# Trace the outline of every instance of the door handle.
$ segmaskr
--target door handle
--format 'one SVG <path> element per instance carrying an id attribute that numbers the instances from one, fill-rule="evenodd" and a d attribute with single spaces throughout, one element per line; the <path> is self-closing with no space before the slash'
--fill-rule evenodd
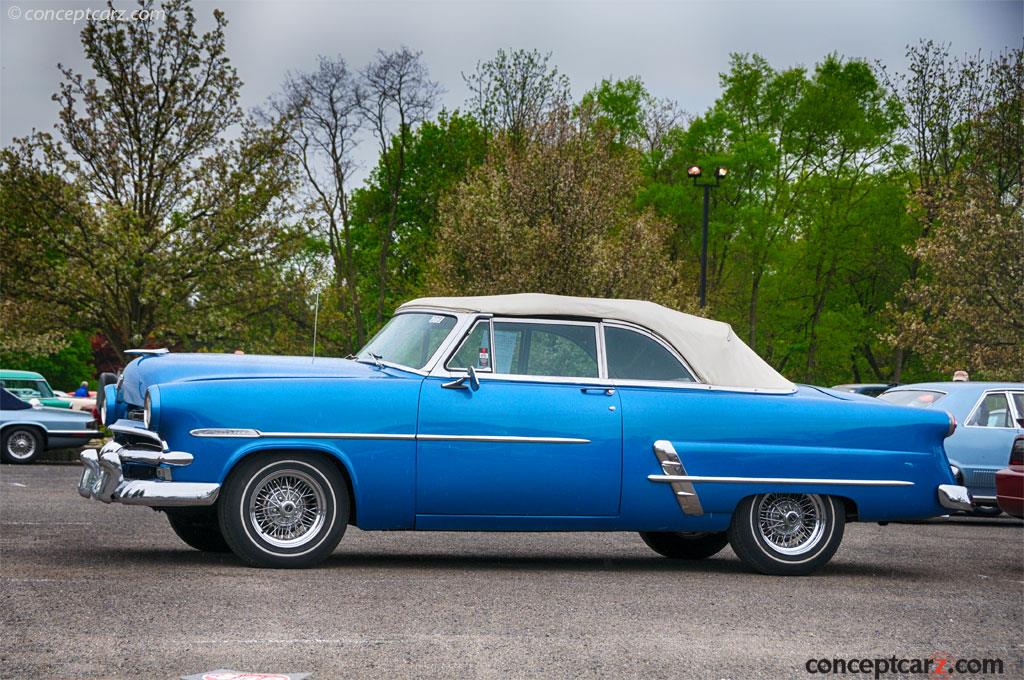
<path id="1" fill-rule="evenodd" d="M 610 387 L 584 387 L 580 389 L 583 394 L 595 394 L 602 393 L 608 396 L 613 396 L 615 393 L 615 389 Z"/>

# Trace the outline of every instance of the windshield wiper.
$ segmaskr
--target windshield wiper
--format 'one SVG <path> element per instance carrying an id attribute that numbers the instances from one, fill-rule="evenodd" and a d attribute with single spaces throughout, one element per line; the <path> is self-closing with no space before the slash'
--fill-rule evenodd
<path id="1" fill-rule="evenodd" d="M 372 359 L 372 363 L 379 369 L 383 369 L 384 365 L 382 362 L 382 355 L 371 352 L 365 353 Z M 351 355 L 345 358 L 352 359 L 360 363 L 368 364 L 370 361 L 360 356 L 355 355 Z"/>

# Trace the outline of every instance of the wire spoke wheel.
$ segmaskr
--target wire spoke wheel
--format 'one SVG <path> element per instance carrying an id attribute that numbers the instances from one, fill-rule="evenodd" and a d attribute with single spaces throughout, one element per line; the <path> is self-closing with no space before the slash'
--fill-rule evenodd
<path id="1" fill-rule="evenodd" d="M 755 510 L 757 526 L 762 539 L 773 549 L 784 555 L 797 556 L 813 551 L 823 538 L 825 531 L 825 506 L 820 496 L 803 494 L 767 494 L 760 499 Z"/>
<path id="2" fill-rule="evenodd" d="M 37 438 L 31 432 L 24 430 L 17 430 L 9 435 L 6 442 L 6 452 L 13 459 L 21 461 L 32 458 L 36 454 L 38 446 Z"/>
<path id="3" fill-rule="evenodd" d="M 263 479 L 251 494 L 249 502 L 249 518 L 251 526 L 261 539 L 274 546 L 282 548 L 298 548 L 317 536 L 325 521 L 327 510 L 326 493 L 320 482 L 301 470 L 285 469 L 274 472 Z"/>

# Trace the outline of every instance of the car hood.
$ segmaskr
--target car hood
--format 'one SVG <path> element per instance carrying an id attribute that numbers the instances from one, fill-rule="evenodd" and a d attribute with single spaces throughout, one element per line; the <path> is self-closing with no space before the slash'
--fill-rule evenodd
<path id="1" fill-rule="evenodd" d="M 373 366 L 346 359 L 289 356 L 217 354 L 209 353 L 146 355 L 131 362 L 124 371 L 122 400 L 130 404 L 141 405 L 147 388 L 152 385 L 179 382 L 238 379 L 337 378 L 369 378 L 379 376 L 390 369 L 379 370 Z"/>

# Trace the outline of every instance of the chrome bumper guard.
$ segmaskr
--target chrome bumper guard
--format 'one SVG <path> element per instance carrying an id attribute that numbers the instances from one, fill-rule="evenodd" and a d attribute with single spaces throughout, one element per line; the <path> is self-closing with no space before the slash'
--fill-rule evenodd
<path id="1" fill-rule="evenodd" d="M 112 441 L 104 445 L 98 453 L 95 449 L 87 449 L 79 455 L 84 468 L 78 490 L 80 495 L 107 503 L 161 507 L 210 506 L 216 501 L 220 488 L 220 484 L 208 483 L 180 482 L 160 480 L 125 480 L 122 471 L 122 463 L 133 463 L 149 465 L 187 466 L 193 461 L 193 455 L 184 452 L 131 449 Z"/>
<path id="2" fill-rule="evenodd" d="M 944 507 L 953 510 L 971 511 L 974 507 L 973 499 L 968 489 L 962 486 L 947 484 L 938 485 L 937 492 L 939 503 Z"/>

